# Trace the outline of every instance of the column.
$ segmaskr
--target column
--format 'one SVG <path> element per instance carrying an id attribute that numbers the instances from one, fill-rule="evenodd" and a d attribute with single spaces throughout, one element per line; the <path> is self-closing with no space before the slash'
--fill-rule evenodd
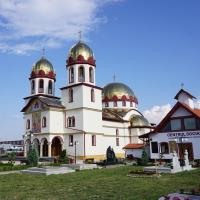
<path id="1" fill-rule="evenodd" d="M 41 142 L 40 145 L 40 157 L 43 157 L 43 142 Z"/>
<path id="2" fill-rule="evenodd" d="M 51 144 L 53 143 L 48 142 L 48 157 L 51 157 Z"/>
<path id="3" fill-rule="evenodd" d="M 24 145 L 24 157 L 27 157 L 27 151 L 26 142 Z"/>

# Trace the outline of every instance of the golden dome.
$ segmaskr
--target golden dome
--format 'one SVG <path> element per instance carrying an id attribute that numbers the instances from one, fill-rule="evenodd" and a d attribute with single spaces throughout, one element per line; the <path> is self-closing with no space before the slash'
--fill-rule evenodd
<path id="1" fill-rule="evenodd" d="M 83 56 L 84 59 L 87 60 L 92 57 L 93 59 L 94 57 L 93 52 L 90 47 L 81 41 L 78 42 L 78 43 L 73 46 L 70 50 L 68 57 L 70 57 L 74 60 L 77 60 L 79 55 Z"/>
<path id="2" fill-rule="evenodd" d="M 133 115 L 130 120 L 131 126 L 134 127 L 147 127 L 151 126 L 147 119 L 143 116 L 137 115 Z"/>
<path id="3" fill-rule="evenodd" d="M 54 70 L 53 66 L 46 58 L 42 57 L 39 61 L 38 60 L 34 66 L 33 65 L 32 72 L 35 72 L 33 73 L 38 74 L 41 70 L 46 74 L 51 73 L 49 72 L 53 72 L 54 74 Z"/>
<path id="4" fill-rule="evenodd" d="M 102 93 L 103 97 L 102 97 L 103 99 L 107 98 L 109 99 L 113 99 L 114 95 L 115 96 L 119 99 L 120 99 L 124 96 L 126 96 L 127 99 L 130 99 L 131 96 L 132 98 L 136 99 L 135 95 L 134 94 L 134 93 L 131 88 L 130 88 L 126 85 L 122 83 L 113 82 L 115 83 L 111 83 L 107 85 L 103 88 L 103 92 Z"/>

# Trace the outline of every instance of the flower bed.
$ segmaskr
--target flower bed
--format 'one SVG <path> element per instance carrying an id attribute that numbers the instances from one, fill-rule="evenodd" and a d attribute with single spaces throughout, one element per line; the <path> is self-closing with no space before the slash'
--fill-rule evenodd
<path id="1" fill-rule="evenodd" d="M 158 177 L 161 175 L 154 173 L 156 172 L 152 172 L 150 171 L 146 172 L 142 170 L 132 170 L 132 172 L 131 170 L 127 176 L 134 177 L 139 177 L 143 178 L 152 177 Z"/>

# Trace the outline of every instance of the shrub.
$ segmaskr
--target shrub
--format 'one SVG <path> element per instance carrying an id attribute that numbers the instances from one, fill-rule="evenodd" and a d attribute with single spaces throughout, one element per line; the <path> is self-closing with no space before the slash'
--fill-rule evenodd
<path id="1" fill-rule="evenodd" d="M 149 158 L 148 160 L 148 156 L 145 150 L 143 150 L 141 160 L 140 158 L 139 164 L 143 166 L 146 166 L 148 162 Z"/>
<path id="2" fill-rule="evenodd" d="M 10 164 L 11 162 L 11 164 L 15 163 L 16 155 L 16 153 L 14 152 L 10 153 L 8 153 L 8 158 Z"/>
<path id="3" fill-rule="evenodd" d="M 30 149 L 27 155 L 27 164 L 31 166 L 37 166 L 38 164 L 39 157 L 38 154 L 37 150 L 32 146 L 30 146 Z"/>
<path id="4" fill-rule="evenodd" d="M 60 163 L 68 164 L 69 162 L 69 158 L 68 158 L 66 150 L 64 150 L 66 149 L 62 150 L 58 160 L 59 164 Z"/>

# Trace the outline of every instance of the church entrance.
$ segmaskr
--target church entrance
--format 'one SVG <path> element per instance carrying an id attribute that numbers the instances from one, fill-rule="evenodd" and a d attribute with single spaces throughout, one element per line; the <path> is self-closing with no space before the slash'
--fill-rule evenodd
<path id="1" fill-rule="evenodd" d="M 51 151 L 51 155 L 54 156 L 59 156 L 62 150 L 62 145 L 60 139 L 57 137 L 56 137 L 52 140 Z"/>
<path id="2" fill-rule="evenodd" d="M 188 152 L 188 156 L 190 161 L 192 161 L 194 159 L 193 154 L 193 148 L 192 143 L 179 143 L 178 146 L 179 151 L 179 155 L 180 159 L 184 159 L 184 153 L 186 149 Z"/>
<path id="3" fill-rule="evenodd" d="M 46 138 L 43 142 L 42 149 L 43 158 L 44 157 L 48 157 L 48 142 Z"/>

